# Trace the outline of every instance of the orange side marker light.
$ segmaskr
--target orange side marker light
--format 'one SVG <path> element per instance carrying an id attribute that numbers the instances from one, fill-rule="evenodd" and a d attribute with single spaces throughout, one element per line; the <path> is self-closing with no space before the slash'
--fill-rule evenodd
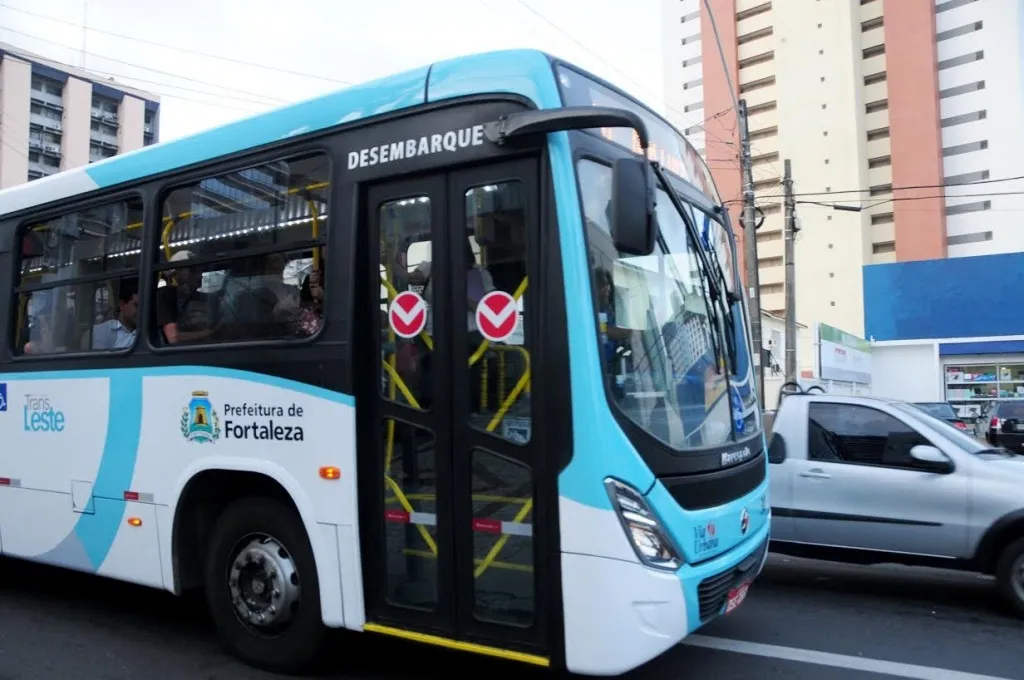
<path id="1" fill-rule="evenodd" d="M 329 480 L 337 480 L 341 478 L 341 469 L 335 466 L 324 466 L 319 468 L 319 475 L 322 479 Z"/>
<path id="2" fill-rule="evenodd" d="M 129 517 L 127 520 L 127 524 L 133 527 L 140 527 L 143 523 L 141 518 L 135 517 Z"/>

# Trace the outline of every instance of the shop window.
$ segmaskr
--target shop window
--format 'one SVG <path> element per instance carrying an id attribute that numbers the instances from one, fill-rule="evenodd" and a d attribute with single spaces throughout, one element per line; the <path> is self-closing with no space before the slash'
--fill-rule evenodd
<path id="1" fill-rule="evenodd" d="M 1024 399 L 1024 362 L 1008 362 L 989 364 L 968 364 L 946 365 L 944 369 L 945 399 L 953 404 L 961 418 L 977 418 L 992 400 L 1001 400 Z"/>

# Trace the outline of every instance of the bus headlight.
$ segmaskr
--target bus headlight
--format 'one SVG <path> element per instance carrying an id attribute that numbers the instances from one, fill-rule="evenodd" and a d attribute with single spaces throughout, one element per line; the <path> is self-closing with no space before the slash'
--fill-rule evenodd
<path id="1" fill-rule="evenodd" d="M 641 562 L 652 568 L 668 571 L 674 571 L 682 565 L 682 560 L 654 512 L 640 493 L 631 487 L 616 480 L 609 478 L 604 481 L 610 498 L 628 539 Z"/>

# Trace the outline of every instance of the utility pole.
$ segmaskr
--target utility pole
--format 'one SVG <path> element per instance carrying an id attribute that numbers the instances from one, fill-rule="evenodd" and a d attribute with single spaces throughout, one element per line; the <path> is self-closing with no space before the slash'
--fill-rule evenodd
<path id="1" fill-rule="evenodd" d="M 793 183 L 791 171 L 791 163 L 789 159 L 784 160 L 784 177 L 783 181 L 785 214 L 784 245 L 786 313 L 785 320 L 785 381 L 797 381 L 795 282 L 795 265 L 794 261 L 796 225 L 795 202 L 793 194 Z"/>
<path id="2" fill-rule="evenodd" d="M 764 409 L 765 397 L 761 307 L 756 235 L 754 193 L 754 185 L 750 147 L 747 108 L 745 99 L 740 99 L 737 103 L 737 112 L 740 147 L 740 156 L 743 186 L 743 202 L 744 258 L 746 273 L 748 308 L 752 330 L 753 359 L 757 383 L 757 393 L 760 409 Z"/>

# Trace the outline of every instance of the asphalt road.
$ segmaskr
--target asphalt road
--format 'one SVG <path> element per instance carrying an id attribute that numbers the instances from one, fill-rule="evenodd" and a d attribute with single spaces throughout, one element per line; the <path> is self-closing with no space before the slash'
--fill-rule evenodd
<path id="1" fill-rule="evenodd" d="M 626 677 L 630 680 L 857 680 L 903 678 L 935 680 L 1024 680 L 1024 622 L 1008 616 L 996 597 L 992 581 L 976 576 L 890 567 L 851 567 L 772 556 L 766 570 L 738 611 L 710 625 L 696 637 Z M 200 603 L 178 600 L 166 594 L 103 580 L 20 563 L 0 562 L 0 680 L 121 680 L 125 679 L 268 680 L 275 677 L 253 671 L 221 653 Z M 365 635 L 340 634 L 334 653 L 337 669 L 324 678 L 399 680 L 427 677 L 448 680 L 456 673 L 482 677 L 502 673 L 529 680 L 551 677 L 531 669 Z"/>

